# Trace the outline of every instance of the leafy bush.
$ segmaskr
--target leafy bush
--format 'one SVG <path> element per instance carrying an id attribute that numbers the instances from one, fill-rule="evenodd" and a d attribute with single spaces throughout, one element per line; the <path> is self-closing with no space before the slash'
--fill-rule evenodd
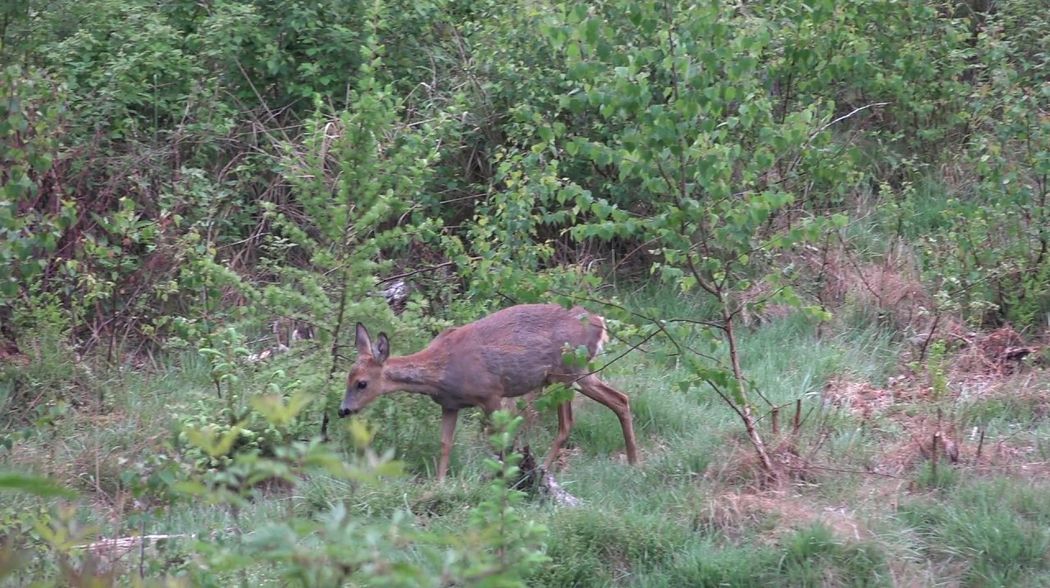
<path id="1" fill-rule="evenodd" d="M 63 91 L 41 71 L 10 66 L 0 70 L 0 87 L 4 87 L 4 95 L 0 96 L 0 233 L 4 237 L 0 242 L 0 334 L 8 338 L 14 336 L 10 322 L 12 318 L 12 305 L 19 295 L 40 284 L 66 228 L 72 224 L 75 212 L 63 198 L 54 178 L 61 121 Z"/>
<path id="2" fill-rule="evenodd" d="M 308 420 L 299 415 L 314 400 L 303 388 L 303 379 L 290 379 L 282 369 L 276 369 L 249 373 L 248 353 L 237 330 L 228 327 L 213 337 L 217 348 L 206 347 L 199 350 L 201 355 L 207 358 L 211 366 L 210 374 L 215 393 L 214 397 L 199 398 L 182 413 L 171 416 L 179 433 L 177 439 L 183 447 L 183 456 L 200 471 L 230 466 L 240 454 L 273 457 L 279 449 L 296 441 L 310 438 L 315 431 Z M 207 451 L 206 447 L 214 447 L 215 453 Z"/>

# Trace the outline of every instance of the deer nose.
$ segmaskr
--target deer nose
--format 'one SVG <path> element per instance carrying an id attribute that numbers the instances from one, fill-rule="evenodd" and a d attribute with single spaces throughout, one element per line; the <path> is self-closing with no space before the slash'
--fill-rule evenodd
<path id="1" fill-rule="evenodd" d="M 348 409 L 350 408 L 341 408 L 338 412 L 339 417 L 342 418 L 351 415 L 352 415 L 359 411 Z"/>

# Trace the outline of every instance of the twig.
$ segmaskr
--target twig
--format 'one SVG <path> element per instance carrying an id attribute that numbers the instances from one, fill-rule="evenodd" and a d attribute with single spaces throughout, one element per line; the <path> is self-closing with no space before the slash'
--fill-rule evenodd
<path id="1" fill-rule="evenodd" d="M 604 300 L 589 297 L 557 290 L 551 290 L 552 293 L 571 297 L 576 300 L 595 303 L 614 308 L 634 317 L 641 319 L 658 327 L 672 343 L 676 349 L 677 355 L 683 355 L 682 350 L 683 348 L 695 355 L 716 363 L 722 364 L 719 359 L 685 345 L 673 339 L 669 332 L 663 327 L 663 323 L 680 322 L 689 322 L 683 319 L 657 319 L 628 309 L 618 304 Z M 692 322 L 700 324 L 697 320 Z"/>
<path id="2" fill-rule="evenodd" d="M 922 363 L 925 359 L 928 347 L 935 333 L 942 315 L 939 309 L 935 314 L 934 320 L 927 335 L 922 344 L 918 361 Z"/>
<path id="3" fill-rule="evenodd" d="M 793 419 L 793 429 L 792 434 L 797 436 L 799 432 L 801 424 L 800 417 L 801 419 L 801 411 L 802 399 L 798 398 L 795 402 L 795 411 Z"/>
<path id="4" fill-rule="evenodd" d="M 894 475 L 871 471 L 839 468 L 817 464 L 804 460 L 805 464 L 804 467 L 836 472 L 841 473 L 876 476 L 881 477 L 895 479 L 905 479 Z M 787 465 L 788 468 L 796 470 L 803 469 L 803 466 L 797 466 Z"/>
<path id="5" fill-rule="evenodd" d="M 940 431 L 935 431 L 932 436 L 931 457 L 931 476 L 935 484 L 937 479 L 938 446 L 938 442 L 940 435 Z"/>
<path id="6" fill-rule="evenodd" d="M 140 579 L 144 578 L 144 569 L 145 547 L 145 541 L 139 541 L 139 555 L 140 559 L 139 564 L 139 575 Z M 145 535 L 145 517 L 143 517 L 140 523 L 140 537 Z"/>
<path id="7" fill-rule="evenodd" d="M 682 323 L 693 324 L 719 330 L 720 331 L 724 331 L 724 326 L 714 322 L 697 319 L 677 318 L 673 318 L 669 319 L 662 319 L 668 323 Z"/>
<path id="8" fill-rule="evenodd" d="M 602 371 L 631 352 L 648 342 L 648 341 L 661 332 L 660 329 L 656 329 L 637 343 L 632 345 L 626 350 L 610 360 L 600 367 L 585 375 L 591 375 Z"/>
<path id="9" fill-rule="evenodd" d="M 982 454 L 983 446 L 985 438 L 985 429 L 981 427 L 980 435 L 975 457 L 975 465 L 980 459 Z"/>
<path id="10" fill-rule="evenodd" d="M 799 153 L 792 162 L 785 173 L 782 174 L 785 179 L 790 176 L 801 161 L 802 157 L 802 152 L 809 147 L 813 140 L 824 131 L 837 123 L 847 119 L 862 111 L 872 108 L 884 106 L 891 104 L 888 102 L 878 102 L 859 107 L 846 114 L 836 118 L 820 127 L 809 136 L 806 142 L 799 151 Z"/>
<path id="11" fill-rule="evenodd" d="M 436 265 L 418 269 L 399 274 L 394 275 L 377 281 L 377 284 L 381 284 L 412 276 L 418 274 L 437 270 L 446 267 L 456 264 L 452 261 L 448 261 Z"/>
<path id="12" fill-rule="evenodd" d="M 642 243 L 634 248 L 625 255 L 616 263 L 614 265 L 612 269 L 612 274 L 615 275 L 618 269 L 630 258 L 636 253 L 645 247 L 654 243 L 655 242 L 660 240 L 660 237 L 655 237 Z"/>
<path id="13" fill-rule="evenodd" d="M 836 232 L 835 234 L 842 245 L 844 254 L 849 262 L 857 272 L 857 276 L 865 287 L 876 299 L 880 307 L 885 306 L 882 296 L 868 283 L 862 270 L 851 254 L 848 247 L 840 233 Z"/>
<path id="14" fill-rule="evenodd" d="M 833 120 L 817 129 L 811 136 L 807 144 L 817 135 L 837 123 L 847 119 L 862 111 L 872 108 L 885 106 L 890 104 L 890 102 L 879 102 L 865 105 L 857 108 L 852 111 Z"/>

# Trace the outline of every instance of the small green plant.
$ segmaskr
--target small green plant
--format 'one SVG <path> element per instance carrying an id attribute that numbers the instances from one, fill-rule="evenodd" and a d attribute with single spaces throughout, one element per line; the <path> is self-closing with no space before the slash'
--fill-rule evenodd
<path id="1" fill-rule="evenodd" d="M 218 398 L 224 399 L 223 389 L 226 391 L 225 399 L 231 412 L 229 419 L 236 419 L 237 415 L 232 414 L 233 404 L 236 400 L 237 387 L 241 380 L 239 373 L 245 359 L 251 352 L 243 345 L 243 339 L 235 329 L 227 328 L 211 337 L 210 345 L 199 349 L 200 355 L 208 359 L 211 366 L 210 376 Z"/>
<path id="2" fill-rule="evenodd" d="M 509 487 L 510 481 L 519 480 L 521 455 L 513 451 L 514 438 L 523 421 L 522 417 L 514 417 L 503 411 L 496 411 L 491 415 L 489 444 L 492 449 L 505 456 L 503 460 L 490 458 L 485 461 L 485 469 L 490 477 L 483 501 L 472 511 L 469 521 L 471 539 L 480 549 L 463 549 L 460 561 L 456 563 L 457 574 L 466 585 L 498 587 L 527 586 L 525 579 L 550 559 L 545 555 L 543 541 L 548 531 L 545 527 L 528 519 L 520 510 L 526 495 L 522 491 Z"/>
<path id="3" fill-rule="evenodd" d="M 240 515 L 260 483 L 277 478 L 295 487 L 308 475 L 323 475 L 351 482 L 351 488 L 364 488 L 401 473 L 401 465 L 391 460 L 391 452 L 379 456 L 368 447 L 373 434 L 360 419 L 347 422 L 348 433 L 356 448 L 348 462 L 320 440 L 291 442 L 277 447 L 272 457 L 263 457 L 254 452 L 232 454 L 237 432 L 219 435 L 197 431 L 188 438 L 202 451 L 213 458 L 230 455 L 229 464 L 223 469 L 199 473 L 175 486 L 186 498 L 217 503 L 227 507 L 234 525 L 232 539 L 215 546 L 196 546 L 207 567 L 190 571 L 201 585 L 214 585 L 216 571 L 245 577 L 249 569 L 263 563 L 271 565 L 280 579 L 303 586 L 338 586 L 349 583 L 435 586 L 453 584 L 480 586 L 525 586 L 524 579 L 547 560 L 543 552 L 544 528 L 525 517 L 520 510 L 524 494 L 506 484 L 517 475 L 517 454 L 510 454 L 505 461 L 490 459 L 485 463 L 490 477 L 483 499 L 472 511 L 465 528 L 455 534 L 422 530 L 412 525 L 405 513 L 397 512 L 385 523 L 357 521 L 341 501 L 316 517 L 295 515 L 269 523 L 247 535 L 241 529 Z M 270 424 L 279 428 L 295 421 L 306 404 L 301 398 L 285 402 L 270 397 L 256 404 Z M 499 411 L 493 415 L 491 443 L 493 449 L 508 450 L 521 421 Z"/>
<path id="4" fill-rule="evenodd" d="M 947 344 L 945 340 L 939 339 L 930 343 L 926 351 L 925 365 L 920 367 L 917 363 L 912 363 L 912 370 L 924 372 L 934 400 L 941 400 L 947 398 L 950 392 L 947 374 L 948 361 Z"/>
<path id="5" fill-rule="evenodd" d="M 946 491 L 952 489 L 958 482 L 960 478 L 959 470 L 938 455 L 938 461 L 928 460 L 922 462 L 916 475 L 915 482 L 917 487 L 923 489 Z M 936 451 L 941 452 L 940 447 Z"/>
<path id="6" fill-rule="evenodd" d="M 80 546 L 96 534 L 96 529 L 80 520 L 76 508 L 67 502 L 48 507 L 42 500 L 57 498 L 67 500 L 77 498 L 76 493 L 48 478 L 19 472 L 1 471 L 0 476 L 0 493 L 7 501 L 13 493 L 21 508 L 0 510 L 0 581 L 13 579 L 20 585 L 29 582 L 45 585 L 83 585 L 93 582 L 104 583 L 111 579 L 97 571 L 94 555 L 86 552 Z"/>

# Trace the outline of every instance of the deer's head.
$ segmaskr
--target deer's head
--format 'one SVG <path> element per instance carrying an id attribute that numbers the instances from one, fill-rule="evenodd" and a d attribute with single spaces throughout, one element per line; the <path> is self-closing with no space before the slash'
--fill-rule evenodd
<path id="1" fill-rule="evenodd" d="M 339 416 L 343 417 L 357 413 L 373 401 L 376 397 L 382 393 L 384 364 L 389 356 L 389 342 L 386 333 L 380 333 L 375 346 L 365 326 L 358 322 L 356 329 L 356 345 L 358 356 L 348 375 L 346 393 L 339 411 Z"/>

